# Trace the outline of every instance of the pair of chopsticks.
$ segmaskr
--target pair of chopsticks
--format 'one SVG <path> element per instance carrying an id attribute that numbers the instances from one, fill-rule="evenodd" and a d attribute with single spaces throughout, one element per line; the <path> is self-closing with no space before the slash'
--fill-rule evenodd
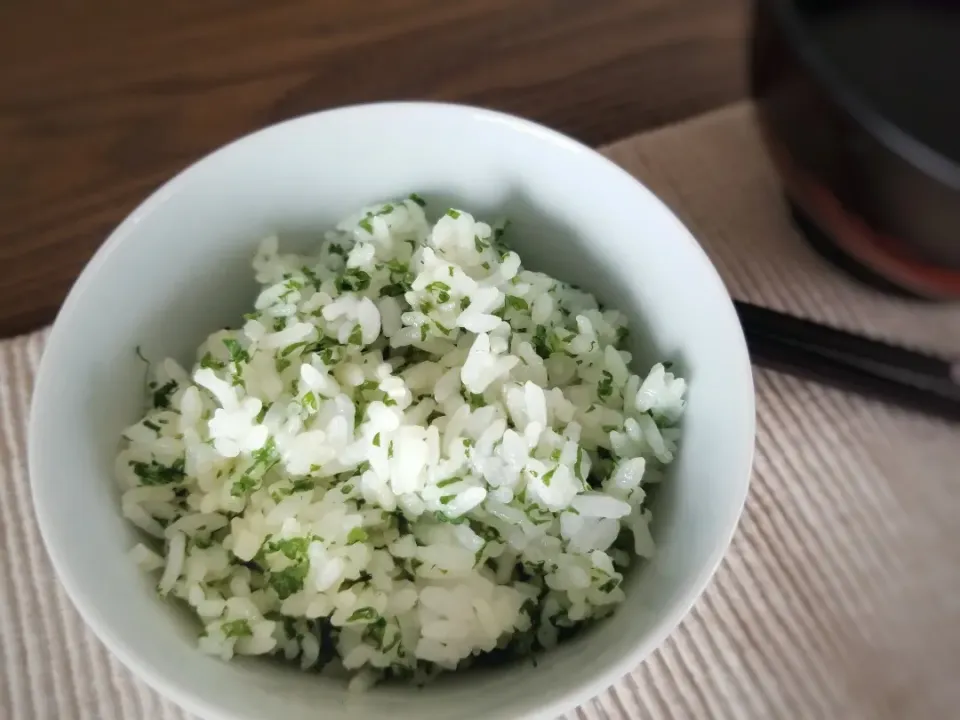
<path id="1" fill-rule="evenodd" d="M 758 365 L 804 377 L 924 412 L 960 422 L 960 380 L 956 363 L 774 311 L 737 300 L 735 306 L 742 324 L 753 361 Z"/>

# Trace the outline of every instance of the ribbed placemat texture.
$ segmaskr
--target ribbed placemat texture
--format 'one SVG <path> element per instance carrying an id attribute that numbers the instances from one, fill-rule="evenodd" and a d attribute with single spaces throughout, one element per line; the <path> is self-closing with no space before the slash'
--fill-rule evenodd
<path id="1" fill-rule="evenodd" d="M 726 561 L 690 615 L 651 659 L 613 688 L 567 717 L 584 720 L 636 718 L 835 718 L 873 720 L 885 718 L 955 718 L 960 710 L 960 428 L 808 382 L 757 370 L 758 446 L 750 500 Z M 736 297 L 960 357 L 960 308 L 920 304 L 884 297 L 847 279 L 810 252 L 788 223 L 772 170 L 762 151 L 749 105 L 736 105 L 689 122 L 631 138 L 607 148 L 607 155 L 640 178 L 681 216 L 702 243 Z M 34 522 L 26 473 L 25 429 L 30 391 L 46 332 L 0 343 L 0 718 L 15 720 L 182 719 L 187 716 L 132 677 L 85 628 L 54 577 Z"/>

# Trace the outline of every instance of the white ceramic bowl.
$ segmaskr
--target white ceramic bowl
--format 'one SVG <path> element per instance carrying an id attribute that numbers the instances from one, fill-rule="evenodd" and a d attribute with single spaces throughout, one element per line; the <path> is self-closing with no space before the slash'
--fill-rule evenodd
<path id="1" fill-rule="evenodd" d="M 551 718 L 596 694 L 634 668 L 665 639 L 702 592 L 728 546 L 747 493 L 754 441 L 754 398 L 747 350 L 730 298 L 706 256 L 676 216 L 636 180 L 588 148 L 543 127 L 502 114 L 458 106 L 416 103 L 357 106 L 303 117 L 250 135 L 203 159 L 153 194 L 112 234 L 81 275 L 57 318 L 40 368 L 32 411 L 29 460 L 36 508 L 46 546 L 65 588 L 87 623 L 125 664 L 157 690 L 194 713 L 216 720 L 314 720 Z M 426 196 L 435 209 L 457 204 L 482 217 L 510 216 L 511 241 L 527 265 L 580 285 L 629 315 L 638 366 L 656 357 L 675 359 L 691 385 L 680 455 L 654 506 L 658 556 L 626 579 L 627 600 L 614 617 L 540 659 L 503 670 L 467 672 L 420 689 L 388 687 L 352 696 L 338 683 L 264 660 L 219 661 L 196 650 L 196 630 L 183 609 L 158 600 L 151 583 L 126 556 L 137 536 L 120 515 L 112 468 L 121 429 L 140 416 L 145 370 L 133 351 L 138 344 L 149 357 L 170 355 L 190 364 L 196 347 L 213 329 L 236 322 L 255 297 L 249 262 L 258 239 L 277 230 L 303 245 L 303 232 L 327 227 L 357 207 L 414 191 Z"/>

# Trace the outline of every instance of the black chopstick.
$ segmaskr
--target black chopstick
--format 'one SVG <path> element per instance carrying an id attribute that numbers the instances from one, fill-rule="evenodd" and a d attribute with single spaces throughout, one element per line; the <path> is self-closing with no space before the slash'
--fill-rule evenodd
<path id="1" fill-rule="evenodd" d="M 756 364 L 821 382 L 954 420 L 960 420 L 960 385 L 956 383 L 954 365 L 946 360 L 742 302 L 735 302 L 742 323 L 752 358 Z"/>
<path id="2" fill-rule="evenodd" d="M 825 350 L 830 350 L 871 361 L 889 367 L 900 368 L 907 372 L 928 377 L 952 378 L 953 362 L 866 337 L 741 301 L 736 301 L 735 305 L 742 324 L 752 332 L 779 337 Z"/>

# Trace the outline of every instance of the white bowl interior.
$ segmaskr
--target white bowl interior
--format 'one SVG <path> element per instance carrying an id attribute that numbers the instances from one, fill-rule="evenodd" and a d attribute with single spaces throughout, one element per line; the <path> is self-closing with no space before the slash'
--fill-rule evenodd
<path id="1" fill-rule="evenodd" d="M 430 104 L 390 104 L 345 109 L 302 118 L 250 136 L 201 161 L 156 193 L 119 228 L 84 272 L 58 318 L 43 360 L 32 414 L 30 459 L 36 506 L 47 548 L 74 603 L 106 644 L 148 682 L 191 710 L 211 718 L 355 719 L 551 717 L 614 681 L 656 647 L 702 591 L 728 543 L 745 499 L 752 456 L 754 412 L 749 362 L 740 328 L 722 283 L 689 233 L 654 196 L 616 167 L 574 142 L 529 123 L 486 111 Z M 655 559 L 627 579 L 628 600 L 613 618 L 531 664 L 453 677 L 423 690 L 388 687 L 353 697 L 337 682 L 264 661 L 220 662 L 195 649 L 196 626 L 183 609 L 158 600 L 150 583 L 125 555 L 137 536 L 120 515 L 112 468 L 121 429 L 139 417 L 145 369 L 133 351 L 138 344 L 149 357 L 169 355 L 189 364 L 200 341 L 216 327 L 236 324 L 255 296 L 249 261 L 258 239 L 277 230 L 294 246 L 306 247 L 310 237 L 360 206 L 415 191 L 430 199 L 434 212 L 454 203 L 484 218 L 510 216 L 510 240 L 527 265 L 578 284 L 630 316 L 637 368 L 645 371 L 654 357 L 675 359 L 691 386 L 680 456 L 656 503 L 654 534 L 660 550 Z"/>

